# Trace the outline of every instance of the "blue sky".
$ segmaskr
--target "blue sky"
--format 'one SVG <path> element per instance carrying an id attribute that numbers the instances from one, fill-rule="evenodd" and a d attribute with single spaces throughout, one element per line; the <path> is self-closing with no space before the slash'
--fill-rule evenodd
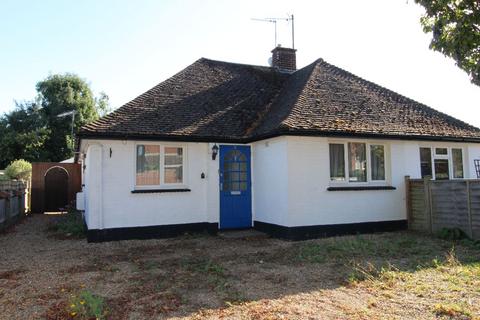
<path id="1" fill-rule="evenodd" d="M 88 80 L 95 92 L 104 91 L 110 96 L 113 107 L 118 107 L 202 57 L 242 63 L 265 65 L 274 45 L 273 24 L 252 21 L 251 18 L 286 17 L 287 13 L 295 13 L 295 41 L 298 65 L 302 67 L 321 57 L 327 61 L 365 78 L 480 127 L 480 88 L 469 83 L 467 75 L 456 67 L 453 61 L 428 49 L 430 36 L 423 33 L 419 21 L 423 9 L 410 0 L 318 1 L 177 1 L 121 0 L 53 1 L 0 0 L 0 114 L 14 108 L 14 102 L 34 98 L 36 82 L 53 73 L 73 72 Z M 285 22 L 278 22 L 279 44 L 290 46 L 289 25 Z"/>

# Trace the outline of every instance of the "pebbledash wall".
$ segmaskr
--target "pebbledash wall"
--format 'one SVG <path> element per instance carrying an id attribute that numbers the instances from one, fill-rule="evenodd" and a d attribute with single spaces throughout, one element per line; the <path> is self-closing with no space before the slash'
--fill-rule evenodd
<path id="1" fill-rule="evenodd" d="M 463 148 L 465 178 L 476 178 L 473 159 L 480 159 L 480 144 L 425 141 L 388 140 L 284 136 L 252 143 L 252 215 L 255 227 L 281 237 L 296 239 L 349 232 L 355 232 L 360 229 L 368 231 L 395 229 L 406 226 L 405 176 L 420 178 L 419 146 Z M 82 139 L 81 151 L 86 153 L 84 179 L 85 220 L 89 230 L 89 240 L 96 241 L 130 237 L 141 238 L 174 235 L 179 231 L 203 229 L 216 230 L 219 219 L 219 181 L 218 170 L 219 158 L 211 160 L 211 143 L 186 143 L 156 142 L 165 145 L 185 146 L 186 167 L 184 175 L 186 192 L 144 193 L 132 193 L 135 187 L 135 145 L 139 143 L 152 143 L 152 141 L 90 140 Z M 328 191 L 329 187 L 338 186 L 329 181 L 329 142 L 353 141 L 385 144 L 387 185 L 396 188 L 391 190 Z M 159 229 L 152 226 L 169 226 Z M 135 228 L 149 226 L 153 228 Z"/>

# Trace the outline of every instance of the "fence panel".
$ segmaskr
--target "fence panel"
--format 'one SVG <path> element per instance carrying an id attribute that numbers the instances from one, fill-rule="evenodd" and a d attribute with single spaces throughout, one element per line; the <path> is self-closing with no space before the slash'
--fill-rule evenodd
<path id="1" fill-rule="evenodd" d="M 471 216 L 471 226 L 472 238 L 476 239 L 480 239 L 480 181 L 470 181 L 470 194 Z"/>
<path id="2" fill-rule="evenodd" d="M 420 231 L 428 229 L 429 223 L 428 218 L 425 214 L 425 203 L 426 199 L 425 196 L 423 180 L 410 180 L 409 187 L 410 200 L 409 203 L 410 206 L 409 211 L 410 215 L 409 220 L 409 228 Z"/>
<path id="3" fill-rule="evenodd" d="M 431 194 L 430 194 L 432 206 L 432 232 L 436 233 L 444 228 L 458 228 L 463 230 L 468 233 L 469 227 L 468 199 L 467 192 L 467 185 L 465 181 L 431 181 L 430 186 Z"/>
<path id="4" fill-rule="evenodd" d="M 6 227 L 16 222 L 21 215 L 25 214 L 26 194 L 26 184 L 21 181 L 0 181 L 0 231 Z"/>
<path id="5" fill-rule="evenodd" d="M 4 199 L 0 199 L 0 227 L 6 220 L 6 200 Z"/>
<path id="6" fill-rule="evenodd" d="M 412 179 L 406 179 L 407 186 L 409 228 L 413 230 L 424 231 L 432 233 L 436 233 L 445 228 L 458 228 L 474 239 L 480 239 L 480 180 L 449 180 L 439 181 Z"/>
<path id="7" fill-rule="evenodd" d="M 8 218 L 11 219 L 16 217 L 19 213 L 19 197 L 17 196 L 12 196 L 10 199 L 10 207 L 9 214 Z"/>

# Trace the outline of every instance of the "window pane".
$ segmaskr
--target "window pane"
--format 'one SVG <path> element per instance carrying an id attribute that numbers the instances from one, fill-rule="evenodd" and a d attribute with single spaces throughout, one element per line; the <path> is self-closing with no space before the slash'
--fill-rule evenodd
<path id="1" fill-rule="evenodd" d="M 172 147 L 165 147 L 165 165 L 180 165 L 182 164 L 183 150 L 182 148 Z"/>
<path id="2" fill-rule="evenodd" d="M 446 159 L 436 159 L 434 160 L 435 178 L 437 180 L 448 180 L 449 178 L 449 169 L 448 160 Z"/>
<path id="3" fill-rule="evenodd" d="M 164 150 L 165 155 L 164 156 L 164 184 L 177 183 L 183 183 L 183 148 L 179 147 L 165 147 Z"/>
<path id="4" fill-rule="evenodd" d="M 174 166 L 170 167 L 165 167 L 164 173 L 165 175 L 164 179 L 166 184 L 171 183 L 182 183 L 183 181 L 183 168 L 182 166 L 178 166 L 172 167 Z"/>
<path id="5" fill-rule="evenodd" d="M 240 172 L 230 172 L 230 176 L 229 174 L 231 180 L 234 181 L 239 181 L 240 179 Z"/>
<path id="6" fill-rule="evenodd" d="M 447 148 L 435 148 L 435 153 L 438 155 L 448 155 L 448 151 Z"/>
<path id="7" fill-rule="evenodd" d="M 456 178 L 462 178 L 464 177 L 463 168 L 463 162 L 462 149 L 452 149 L 452 153 L 453 171 L 453 177 Z"/>
<path id="8" fill-rule="evenodd" d="M 385 180 L 385 163 L 384 146 L 382 145 L 371 145 L 370 147 L 371 155 L 370 153 L 371 159 L 371 168 L 372 180 Z"/>
<path id="9" fill-rule="evenodd" d="M 366 182 L 366 145 L 363 143 L 349 143 L 348 146 L 349 171 L 349 182 Z"/>
<path id="10" fill-rule="evenodd" d="M 234 162 L 224 162 L 224 170 L 225 172 L 232 171 L 239 171 L 240 169 L 240 163 Z"/>
<path id="11" fill-rule="evenodd" d="M 431 148 L 420 148 L 420 152 L 421 172 L 421 177 L 424 178 L 428 176 L 428 177 L 432 177 L 432 167 L 431 152 Z"/>
<path id="12" fill-rule="evenodd" d="M 330 177 L 332 181 L 341 181 L 345 180 L 345 167 L 344 148 L 344 144 L 329 144 L 330 160 Z"/>
<path id="13" fill-rule="evenodd" d="M 136 185 L 160 185 L 160 176 L 159 172 L 160 162 L 160 146 L 156 145 L 137 145 L 136 162 Z"/>

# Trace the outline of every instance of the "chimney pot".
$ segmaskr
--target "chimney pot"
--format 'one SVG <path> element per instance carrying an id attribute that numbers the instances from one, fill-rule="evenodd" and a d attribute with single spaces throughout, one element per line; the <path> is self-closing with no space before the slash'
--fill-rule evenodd
<path id="1" fill-rule="evenodd" d="M 296 69 L 296 49 L 288 48 L 281 47 L 281 45 L 279 45 L 272 50 L 272 67 L 279 69 L 280 71 L 289 72 L 294 72 Z"/>

